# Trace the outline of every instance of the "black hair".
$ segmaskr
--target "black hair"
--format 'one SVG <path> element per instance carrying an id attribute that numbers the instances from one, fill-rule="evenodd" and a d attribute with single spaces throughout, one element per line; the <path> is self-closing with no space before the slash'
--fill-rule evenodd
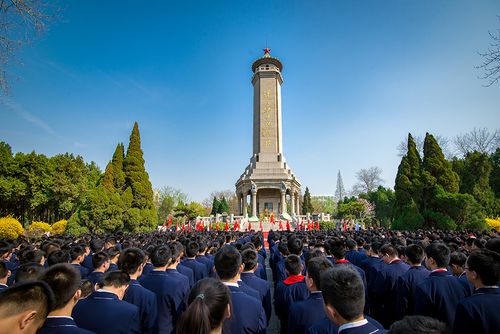
<path id="1" fill-rule="evenodd" d="M 346 246 L 349 250 L 353 250 L 357 248 L 357 244 L 355 240 L 349 238 L 349 239 L 346 240 Z"/>
<path id="2" fill-rule="evenodd" d="M 40 276 L 43 272 L 45 269 L 41 264 L 35 263 L 30 263 L 26 264 L 20 265 L 16 273 L 15 281 L 16 285 L 18 283 L 25 282 L 34 281 L 38 280 Z"/>
<path id="3" fill-rule="evenodd" d="M 333 266 L 331 262 L 325 257 L 312 257 L 307 263 L 307 274 L 313 281 L 315 285 L 318 290 L 321 290 L 321 284 L 320 279 L 321 273 L 330 268 Z"/>
<path id="4" fill-rule="evenodd" d="M 253 270 L 258 264 L 258 256 L 257 252 L 253 249 L 246 249 L 241 253 L 242 261 L 244 265 L 244 270 L 246 271 Z"/>
<path id="5" fill-rule="evenodd" d="M 493 238 L 486 242 L 488 243 L 485 244 L 485 248 L 490 249 L 488 250 L 494 251 L 500 254 L 500 239 L 498 236 L 497 238 Z"/>
<path id="6" fill-rule="evenodd" d="M 431 244 L 425 248 L 425 252 L 428 258 L 433 258 L 436 263 L 436 264 L 439 268 L 443 268 L 448 266 L 450 259 L 450 251 L 448 247 L 444 244 L 440 243 L 433 243 Z"/>
<path id="7" fill-rule="evenodd" d="M 332 240 L 329 244 L 329 250 L 331 255 L 337 260 L 343 259 L 345 256 L 346 251 L 345 242 L 341 240 Z"/>
<path id="8" fill-rule="evenodd" d="M 37 320 L 43 323 L 52 307 L 54 299 L 53 294 L 49 286 L 45 282 L 37 281 L 27 282 L 22 284 L 18 284 L 3 291 L 0 295 L 0 318 L 6 318 L 26 311 L 33 310 L 37 312 L 36 316 Z"/>
<path id="9" fill-rule="evenodd" d="M 379 253 L 390 256 L 390 257 L 394 257 L 398 256 L 398 252 L 395 246 L 394 246 L 390 244 L 385 244 L 379 249 Z"/>
<path id="10" fill-rule="evenodd" d="M 281 254 L 285 256 L 289 255 L 289 252 L 287 244 L 283 242 L 280 242 L 278 245 L 278 250 Z"/>
<path id="11" fill-rule="evenodd" d="M 325 304 L 333 306 L 340 316 L 349 322 L 352 321 L 362 315 L 365 302 L 365 294 L 362 280 L 358 272 L 350 266 L 336 266 L 325 271 L 321 274 L 320 278 L 322 293 Z"/>
<path id="12" fill-rule="evenodd" d="M 52 266 L 41 275 L 40 279 L 48 284 L 54 293 L 54 303 L 52 306 L 52 310 L 62 309 L 71 299 L 80 287 L 80 282 L 81 278 L 80 273 L 75 267 L 69 264 L 62 264 L 56 264 Z"/>
<path id="13" fill-rule="evenodd" d="M 416 265 L 421 263 L 424 258 L 424 252 L 423 248 L 415 244 L 410 244 L 412 245 L 407 246 L 404 251 L 405 255 L 410 263 Z"/>
<path id="14" fill-rule="evenodd" d="M 242 261 L 241 255 L 237 249 L 233 246 L 229 245 L 225 245 L 217 252 L 214 258 L 214 265 L 218 276 L 223 280 L 232 279 L 237 275 L 241 265 Z"/>
<path id="15" fill-rule="evenodd" d="M 449 264 L 451 265 L 454 264 L 460 267 L 464 267 L 467 260 L 467 258 L 465 254 L 461 252 L 452 252 L 450 255 L 450 260 Z"/>
<path id="16" fill-rule="evenodd" d="M 492 286 L 499 285 L 500 281 L 500 254 L 490 250 L 484 248 L 472 251 L 467 261 L 468 270 L 476 272 L 479 277 L 484 285 L 488 286 Z"/>
<path id="17" fill-rule="evenodd" d="M 102 251 L 101 251 L 92 255 L 92 263 L 94 268 L 96 269 L 102 266 L 105 262 L 109 260 L 109 257 L 107 253 Z"/>
<path id="18" fill-rule="evenodd" d="M 287 241 L 288 252 L 289 250 L 290 254 L 301 255 L 303 248 L 303 242 L 300 238 L 293 236 Z"/>
<path id="19" fill-rule="evenodd" d="M 159 246 L 154 250 L 150 257 L 152 263 L 154 267 L 163 267 L 171 263 L 171 252 L 169 247 L 167 246 Z"/>
<path id="20" fill-rule="evenodd" d="M 431 317 L 418 315 L 413 315 L 411 316 L 406 316 L 401 320 L 397 321 L 391 325 L 388 333 L 391 334 L 447 334 L 448 330 L 447 325 L 443 322 Z"/>
<path id="21" fill-rule="evenodd" d="M 93 282 L 87 279 L 83 279 L 85 280 L 82 280 L 80 285 L 81 293 L 81 298 L 85 298 L 87 297 L 94 292 L 94 286 Z"/>
<path id="22" fill-rule="evenodd" d="M 196 256 L 198 254 L 199 250 L 199 246 L 197 242 L 193 241 L 192 241 L 188 243 L 186 247 L 186 255 L 188 258 L 192 258 Z"/>
<path id="23" fill-rule="evenodd" d="M 45 255 L 45 252 L 41 250 L 37 250 L 29 249 L 19 254 L 21 255 L 19 259 L 20 263 L 24 264 L 27 263 L 40 263 L 42 259 Z"/>
<path id="24" fill-rule="evenodd" d="M 379 253 L 379 251 L 382 245 L 380 242 L 376 241 L 370 244 L 370 249 L 371 247 L 372 252 L 377 253 Z"/>
<path id="25" fill-rule="evenodd" d="M 126 272 L 130 275 L 136 273 L 139 268 L 146 260 L 146 255 L 141 249 L 137 248 L 126 248 L 120 255 L 118 261 L 118 268 Z"/>
<path id="26" fill-rule="evenodd" d="M 302 263 L 300 257 L 294 254 L 290 254 L 285 260 L 285 268 L 289 275 L 299 275 L 301 272 L 303 268 L 302 267 Z"/>
<path id="27" fill-rule="evenodd" d="M 188 299 L 188 306 L 179 319 L 177 326 L 177 334 L 207 334 L 212 330 L 221 326 L 228 306 L 231 302 L 230 291 L 222 282 L 212 278 L 204 278 L 196 283 L 191 290 Z"/>
<path id="28" fill-rule="evenodd" d="M 70 251 L 70 256 L 72 261 L 76 260 L 79 256 L 81 256 L 85 254 L 85 250 L 82 246 L 78 245 L 74 246 L 73 246 Z"/>
<path id="29" fill-rule="evenodd" d="M 106 252 L 108 255 L 110 259 L 111 259 L 120 254 L 120 248 L 117 246 L 112 246 L 106 250 Z"/>
<path id="30" fill-rule="evenodd" d="M 113 271 L 109 271 L 104 274 L 101 285 L 103 287 L 107 286 L 111 286 L 115 288 L 118 288 L 127 285 L 129 285 L 130 281 L 130 277 L 129 274 L 121 270 L 115 270 Z"/>
<path id="31" fill-rule="evenodd" d="M 95 238 L 90 241 L 90 247 L 92 252 L 95 253 L 102 251 L 104 247 L 104 241 L 101 239 Z"/>
<path id="32" fill-rule="evenodd" d="M 60 263 L 69 263 L 70 261 L 70 254 L 66 251 L 61 250 L 57 250 L 50 253 L 47 258 L 47 262 L 49 266 L 51 266 Z"/>
<path id="33" fill-rule="evenodd" d="M 3 278 L 7 277 L 9 270 L 5 262 L 1 261 L 0 262 L 0 279 L 5 279 Z"/>

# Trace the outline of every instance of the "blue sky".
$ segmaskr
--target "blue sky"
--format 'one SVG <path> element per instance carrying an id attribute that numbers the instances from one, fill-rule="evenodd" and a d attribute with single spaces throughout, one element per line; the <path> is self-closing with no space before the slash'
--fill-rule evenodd
<path id="1" fill-rule="evenodd" d="M 153 1 L 145 3 L 134 1 L 71 1 L 65 2 L 62 17 L 41 37 L 18 53 L 23 63 L 10 69 L 14 75 L 9 96 L 3 97 L 0 106 L 0 140 L 9 143 L 15 152 L 33 150 L 50 156 L 66 152 L 78 154 L 104 168 L 119 141 L 126 144 L 134 121 L 138 120 L 147 169 L 154 187 L 171 186 L 182 189 L 193 200 L 202 200 L 215 190 L 231 189 L 249 161 L 252 148 L 252 107 L 251 62 L 262 55 L 262 47 L 270 46 L 272 55 L 283 61 L 283 141 L 285 157 L 304 186 L 308 186 L 313 194 L 334 194 L 337 171 L 341 170 L 346 188 L 352 188 L 358 169 L 376 166 L 382 168 L 385 185 L 392 187 L 399 162 L 396 145 L 410 132 L 422 136 L 426 131 L 448 137 L 480 127 L 500 128 L 500 86 L 485 88 L 477 77 L 481 73 L 473 67 L 482 61 L 477 52 L 485 49 L 489 42 L 488 32 L 499 28 L 500 2 L 494 0 L 458 1 L 289 1 Z"/>

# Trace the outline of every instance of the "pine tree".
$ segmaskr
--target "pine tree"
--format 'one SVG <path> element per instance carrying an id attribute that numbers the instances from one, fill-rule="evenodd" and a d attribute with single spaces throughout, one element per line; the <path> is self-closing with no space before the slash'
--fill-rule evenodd
<path id="1" fill-rule="evenodd" d="M 341 200 L 346 196 L 346 192 L 344 187 L 341 174 L 339 169 L 337 176 L 337 181 L 335 194 L 335 198 L 337 201 Z"/>
<path id="2" fill-rule="evenodd" d="M 122 143 L 119 143 L 116 148 L 112 159 L 106 167 L 101 183 L 104 188 L 111 194 L 115 192 L 121 193 L 123 188 L 125 184 L 125 175 L 123 171 L 124 153 L 124 147 Z"/>
<path id="3" fill-rule="evenodd" d="M 229 214 L 230 213 L 229 206 L 224 196 L 222 196 L 222 198 L 220 202 L 219 211 L 220 214 L 225 213 Z"/>
<path id="4" fill-rule="evenodd" d="M 149 176 L 145 169 L 144 165 L 143 152 L 141 148 L 139 128 L 137 122 L 135 122 L 130 138 L 129 144 L 124 162 L 125 180 L 125 187 L 126 191 L 130 188 L 133 196 L 132 205 L 127 214 L 129 227 L 133 231 L 150 230 L 156 226 L 157 220 L 157 215 L 153 200 L 153 194 L 151 182 L 149 180 Z"/>
<path id="5" fill-rule="evenodd" d="M 313 209 L 313 207 L 311 201 L 311 195 L 307 186 L 306 188 L 303 199 L 302 210 L 302 214 L 312 213 Z"/>
<path id="6" fill-rule="evenodd" d="M 215 195 L 213 199 L 211 215 L 215 215 L 214 216 L 218 213 L 219 213 L 220 207 L 220 203 Z"/>

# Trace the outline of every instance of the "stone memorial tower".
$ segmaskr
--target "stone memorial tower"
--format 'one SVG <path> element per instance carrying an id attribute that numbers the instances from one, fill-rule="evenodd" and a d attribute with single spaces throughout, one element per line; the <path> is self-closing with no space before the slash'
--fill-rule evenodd
<path id="1" fill-rule="evenodd" d="M 245 215 L 247 211 L 247 205 L 251 206 L 251 218 L 255 218 L 262 212 L 267 209 L 269 213 L 273 212 L 277 220 L 280 216 L 286 219 L 300 213 L 300 182 L 295 176 L 287 164 L 283 154 L 282 133 L 282 119 L 281 86 L 283 82 L 282 72 L 283 66 L 280 60 L 270 55 L 270 48 L 265 48 L 263 56 L 255 61 L 252 65 L 253 76 L 252 83 L 254 88 L 253 107 L 253 154 L 247 167 L 236 183 L 236 191 L 239 201 L 239 210 L 241 214 Z M 287 210 L 287 200 L 289 204 L 289 210 Z"/>

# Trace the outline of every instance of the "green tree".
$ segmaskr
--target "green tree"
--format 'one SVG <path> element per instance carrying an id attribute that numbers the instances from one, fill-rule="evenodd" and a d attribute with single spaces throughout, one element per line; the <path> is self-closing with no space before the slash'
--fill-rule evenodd
<path id="1" fill-rule="evenodd" d="M 306 188 L 303 199 L 302 208 L 302 214 L 312 213 L 313 211 L 313 207 L 311 201 L 311 195 L 307 186 Z"/>
<path id="2" fill-rule="evenodd" d="M 119 143 L 116 148 L 112 159 L 106 167 L 101 183 L 108 192 L 111 193 L 117 192 L 121 194 L 125 185 L 125 174 L 123 170 L 124 166 L 124 147 L 122 143 Z"/>
<path id="3" fill-rule="evenodd" d="M 379 223 L 381 225 L 387 227 L 391 226 L 393 219 L 393 212 L 395 201 L 395 193 L 392 189 L 386 188 L 379 186 L 376 191 L 370 192 L 369 193 L 360 195 L 360 198 L 364 198 L 375 205 L 375 218 Z"/>
<path id="4" fill-rule="evenodd" d="M 220 201 L 218 213 L 223 214 L 223 213 L 230 214 L 229 206 L 226 200 L 225 196 L 222 196 L 221 200 Z"/>
<path id="5" fill-rule="evenodd" d="M 219 213 L 220 209 L 220 203 L 216 196 L 213 197 L 212 208 L 211 215 L 215 215 L 214 216 L 218 213 Z"/>
<path id="6" fill-rule="evenodd" d="M 491 159 L 492 171 L 490 177 L 490 186 L 494 193 L 496 198 L 500 198 L 500 147 L 495 150 L 495 152 L 491 155 Z"/>

